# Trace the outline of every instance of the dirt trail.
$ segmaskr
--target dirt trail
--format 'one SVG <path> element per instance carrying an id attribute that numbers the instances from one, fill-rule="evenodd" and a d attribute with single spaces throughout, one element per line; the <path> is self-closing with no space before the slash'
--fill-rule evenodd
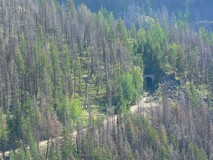
<path id="1" fill-rule="evenodd" d="M 161 108 L 161 104 L 160 106 L 159 102 L 155 102 L 151 96 L 144 96 L 141 101 L 139 101 L 136 105 L 132 106 L 131 107 L 130 111 L 133 113 L 137 113 L 138 112 L 142 113 L 145 117 L 149 117 L 151 114 L 151 110 L 155 108 Z M 103 121 L 103 125 L 104 127 L 107 123 L 107 121 L 111 123 L 115 122 L 117 120 L 117 116 L 115 115 L 109 117 Z M 39 142 L 39 148 L 42 150 L 46 148 L 48 143 L 48 140 L 44 140 L 44 141 Z M 4 153 L 4 157 L 9 157 L 10 153 L 10 151 L 7 151 Z M 75 131 L 70 135 L 75 138 L 76 138 L 77 135 L 77 131 Z M 1 151 L 0 152 L 0 160 L 2 160 L 3 159 L 3 155 Z M 57 137 L 57 139 L 52 139 L 52 141 L 59 140 L 63 137 Z M 20 150 L 17 150 L 19 149 L 15 150 L 15 154 L 16 153 Z M 87 130 L 88 129 L 82 129 L 83 132 Z"/>
<path id="2" fill-rule="evenodd" d="M 130 110 L 133 113 L 138 113 L 149 119 L 153 116 L 153 113 L 158 113 L 162 111 L 162 106 L 159 100 L 155 100 L 155 98 L 151 96 L 147 96 L 143 97 L 141 101 L 136 105 L 132 106 Z"/>

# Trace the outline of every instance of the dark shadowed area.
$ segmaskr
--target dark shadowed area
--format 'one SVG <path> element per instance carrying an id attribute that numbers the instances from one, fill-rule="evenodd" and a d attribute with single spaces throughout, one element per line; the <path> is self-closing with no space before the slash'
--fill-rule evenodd
<path id="1" fill-rule="evenodd" d="M 149 92 L 151 92 L 153 88 L 153 84 L 152 79 L 151 77 L 146 77 L 145 80 L 146 91 Z"/>

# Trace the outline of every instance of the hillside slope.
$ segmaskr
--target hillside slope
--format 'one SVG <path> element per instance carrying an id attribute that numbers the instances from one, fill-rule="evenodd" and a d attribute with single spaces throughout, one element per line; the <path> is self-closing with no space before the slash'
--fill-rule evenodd
<path id="1" fill-rule="evenodd" d="M 154 9 L 148 2 L 147 12 L 131 18 L 139 18 L 134 25 L 127 25 L 124 19 L 118 18 L 104 9 L 92 13 L 85 4 L 77 7 L 72 0 L 68 0 L 66 5 L 47 0 L 18 0 L 1 0 L 0 5 L 0 151 L 3 152 L 11 150 L 10 159 L 33 159 L 38 160 L 49 159 L 53 160 L 86 159 L 148 159 L 192 159 L 211 159 L 212 155 L 213 75 L 213 34 L 203 28 L 193 29 L 188 21 L 187 15 L 170 18 Z M 151 108 L 149 119 L 143 116 L 142 111 L 131 115 L 131 108 L 149 88 L 158 100 L 158 104 L 162 104 L 162 112 Z M 46 142 L 61 136 L 61 143 L 49 143 L 45 149 L 45 154 L 39 150 L 39 142 Z M 117 123 L 108 125 L 103 129 L 103 115 L 110 117 L 118 117 Z M 75 142 L 70 135 L 74 130 L 78 133 Z M 150 82 L 144 76 L 150 74 L 156 77 Z M 125 7 L 125 1 L 114 1 L 114 3 L 124 3 L 119 7 Z M 20 148 L 19 154 L 13 153 L 16 148 Z M 83 128 L 88 128 L 87 132 L 79 133 Z M 112 8 L 117 6 L 112 3 Z M 138 110 L 133 106 L 134 111 Z M 30 149 L 26 150 L 29 145 Z"/>

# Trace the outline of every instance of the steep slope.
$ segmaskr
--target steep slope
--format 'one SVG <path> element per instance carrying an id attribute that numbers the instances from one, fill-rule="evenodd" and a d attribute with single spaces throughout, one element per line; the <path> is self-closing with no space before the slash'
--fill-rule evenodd
<path id="1" fill-rule="evenodd" d="M 99 10 L 103 7 L 114 14 L 117 17 L 122 16 L 120 17 L 124 17 L 127 24 L 135 23 L 136 21 L 134 19 L 142 14 L 145 15 L 151 15 L 152 17 L 156 17 L 160 18 L 159 13 L 162 14 L 166 14 L 167 17 L 168 15 L 168 19 L 170 19 L 175 16 L 182 18 L 186 17 L 190 24 L 196 28 L 197 28 L 197 25 L 193 22 L 206 21 L 208 22 L 213 20 L 211 15 L 213 14 L 212 8 L 213 2 L 210 0 L 202 0 L 204 1 L 196 0 L 172 0 L 174 1 L 166 0 L 137 0 L 133 1 L 127 0 L 116 1 L 110 0 L 106 1 L 102 1 L 94 0 L 96 1 L 80 0 L 75 0 L 76 4 L 79 5 L 84 2 L 91 10 L 95 12 Z M 212 30 L 213 26 L 211 25 L 207 25 L 203 24 L 199 26 L 205 27 Z"/>
<path id="2" fill-rule="evenodd" d="M 51 159 L 55 160 L 82 159 L 144 159 L 150 157 L 154 159 L 196 159 L 212 158 L 212 115 L 213 105 L 212 101 L 213 83 L 213 37 L 211 32 L 201 28 L 197 30 L 192 29 L 188 22 L 187 9 L 180 16 L 169 18 L 167 11 L 158 12 L 150 3 L 146 3 L 146 13 L 139 9 L 135 10 L 136 5 L 130 8 L 140 14 L 125 15 L 136 24 L 127 27 L 123 19 L 115 17 L 104 9 L 92 13 L 84 4 L 76 8 L 72 0 L 68 0 L 65 6 L 54 1 L 44 0 L 18 0 L 1 0 L 0 5 L 0 124 L 0 148 L 2 152 L 11 150 L 10 159 Z M 162 106 L 162 111 L 156 110 L 147 103 L 150 108 L 149 112 L 150 120 L 144 117 L 142 112 L 131 114 L 131 108 L 144 93 L 146 82 L 143 78 L 144 73 L 156 76 L 151 86 Z M 88 118 L 88 112 L 94 115 L 109 115 L 113 117 L 118 117 L 116 123 L 108 122 L 104 129 L 102 117 Z M 60 143 L 48 143 L 45 155 L 39 151 L 39 142 L 56 138 L 62 139 Z M 121 4 L 119 12 L 124 10 L 128 5 L 123 1 L 114 1 L 112 8 Z M 77 130 L 75 143 L 69 134 Z M 19 154 L 14 155 L 15 148 L 20 148 Z M 84 128 L 88 128 L 87 132 L 81 132 Z M 134 106 L 132 111 L 138 111 Z M 112 1 L 103 1 L 107 3 Z M 26 149 L 29 145 L 30 149 Z"/>

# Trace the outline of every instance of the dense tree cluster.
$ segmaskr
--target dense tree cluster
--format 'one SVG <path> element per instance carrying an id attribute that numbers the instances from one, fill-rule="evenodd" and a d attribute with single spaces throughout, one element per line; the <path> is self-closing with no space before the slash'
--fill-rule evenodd
<path id="1" fill-rule="evenodd" d="M 122 20 L 118 21 L 114 20 L 112 15 L 106 15 L 101 11 L 96 14 L 91 13 L 83 4 L 77 11 L 72 1 L 68 1 L 65 8 L 61 6 L 55 1 L 48 1 L 44 0 L 38 1 L 18 1 L 10 0 L 8 1 L 1 1 L 1 16 L 2 20 L 0 26 L 1 60 L 0 64 L 1 80 L 0 90 L 1 118 L 1 150 L 3 151 L 23 146 L 30 145 L 36 157 L 38 153 L 36 145 L 40 140 L 53 138 L 58 136 L 63 126 L 72 129 L 76 126 L 77 119 L 80 113 L 85 111 L 81 109 L 85 102 L 86 94 L 89 94 L 91 104 L 99 101 L 104 106 L 108 106 L 108 108 L 114 112 L 112 105 L 114 97 L 122 96 L 119 89 L 118 77 L 128 74 L 129 80 L 125 82 L 129 87 L 122 90 L 126 92 L 132 91 L 131 96 L 124 96 L 127 102 L 132 104 L 142 87 L 142 82 L 141 78 L 142 70 L 140 66 L 133 66 L 133 58 L 132 41 L 128 36 L 128 32 Z M 88 93 L 86 93 L 86 85 L 84 81 L 84 75 L 90 76 Z M 119 106 L 121 102 L 115 101 L 113 105 Z M 140 77 L 136 81 L 135 76 Z M 21 139 L 22 145 L 19 144 Z"/>
<path id="2" fill-rule="evenodd" d="M 143 23 L 127 28 L 122 18 L 118 19 L 104 9 L 93 13 L 84 5 L 80 5 L 76 10 L 73 0 L 67 0 L 66 5 L 61 5 L 55 0 L 0 0 L 0 146 L 0 152 L 10 151 L 10 160 L 17 159 L 23 160 L 28 159 L 49 159 L 53 160 L 64 159 L 146 159 L 151 156 L 155 159 L 175 159 L 170 156 L 186 159 L 194 158 L 203 159 L 211 158 L 212 124 L 211 113 L 212 109 L 213 75 L 213 34 L 206 31 L 202 28 L 197 31 L 191 29 L 186 17 L 179 19 L 174 17 L 171 23 L 164 13 L 159 19 L 146 16 L 141 16 Z M 140 98 L 144 91 L 143 73 L 151 73 L 156 75 L 156 88 L 160 86 L 161 77 L 166 74 L 174 73 L 176 81 L 180 81 L 180 93 L 182 97 L 177 101 L 169 100 L 166 85 L 161 86 L 159 105 L 163 105 L 162 112 L 153 111 L 151 122 L 140 113 L 135 116 L 129 115 L 130 106 L 136 103 Z M 94 117 L 90 114 L 91 106 L 96 106 L 94 110 L 99 113 L 104 112 L 107 122 L 101 113 Z M 125 7 L 125 1 L 113 1 L 121 7 Z M 39 148 L 39 142 L 47 140 L 44 146 Z M 112 120 L 113 114 L 117 114 L 116 123 Z M 18 153 L 14 150 L 19 148 Z"/>

